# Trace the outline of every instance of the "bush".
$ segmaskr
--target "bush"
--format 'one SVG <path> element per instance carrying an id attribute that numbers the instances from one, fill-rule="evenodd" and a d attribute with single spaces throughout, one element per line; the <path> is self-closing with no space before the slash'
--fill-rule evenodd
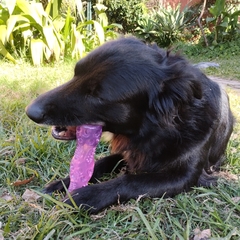
<path id="1" fill-rule="evenodd" d="M 40 65 L 44 60 L 48 62 L 58 60 L 66 55 L 70 55 L 74 58 L 78 59 L 82 57 L 89 51 L 98 46 L 106 40 L 117 37 L 113 29 L 121 26 L 114 24 L 108 25 L 108 20 L 105 12 L 105 7 L 101 4 L 96 4 L 95 8 L 96 20 L 87 21 L 84 16 L 82 1 L 78 0 L 75 5 L 76 11 L 75 16 L 72 16 L 70 8 L 68 8 L 66 13 L 59 14 L 59 0 L 50 0 L 44 9 L 43 5 L 34 1 L 23 0 L 9 1 L 5 0 L 0 2 L 0 54 L 11 61 L 16 62 L 15 58 L 24 57 L 31 57 L 34 65 Z M 88 27 L 93 25 L 93 30 Z"/>
<path id="2" fill-rule="evenodd" d="M 239 20 L 240 12 L 239 1 L 216 0 L 216 1 L 209 9 L 211 16 L 206 19 L 207 23 L 209 24 L 213 24 L 214 26 L 214 36 L 213 45 L 215 45 L 219 42 L 223 42 L 227 40 L 227 41 L 233 38 L 236 34 L 240 32 L 240 27 Z"/>
<path id="3" fill-rule="evenodd" d="M 138 25 L 137 26 L 138 21 L 146 12 L 147 11 L 143 0 L 108 0 L 104 1 L 104 5 L 105 4 L 107 8 L 106 13 L 110 22 L 121 24 L 123 28 L 123 32 L 125 33 L 129 33 L 134 32 L 134 31 Z"/>
<path id="4" fill-rule="evenodd" d="M 227 59 L 230 59 L 235 56 L 239 55 L 240 49 L 240 35 L 238 35 L 230 41 L 225 42 L 217 45 L 211 46 L 207 48 L 201 43 L 196 44 L 186 43 L 179 42 L 175 44 L 175 49 L 173 49 L 177 52 L 180 52 L 185 54 L 189 57 L 195 57 L 199 55 L 204 56 L 206 60 L 207 59 L 211 60 L 214 59 L 218 59 L 219 57 Z"/>
<path id="5" fill-rule="evenodd" d="M 161 6 L 156 10 L 152 10 L 151 14 L 143 16 L 138 22 L 139 26 L 135 29 L 136 35 L 144 39 L 149 42 L 156 42 L 159 46 L 164 47 L 168 47 L 176 41 L 181 39 L 183 34 L 183 30 L 195 20 L 196 16 L 190 9 L 186 8 L 181 12 L 180 5 L 173 9 L 170 5 L 166 7 Z"/>
<path id="6" fill-rule="evenodd" d="M 0 40 L 0 44 L 1 46 L 0 53 L 10 60 L 15 61 L 14 57 L 19 55 L 26 57 L 31 56 L 34 64 L 38 65 L 42 62 L 43 56 L 48 60 L 52 59 L 59 60 L 64 47 L 59 33 L 56 28 L 57 22 L 54 22 L 49 13 L 51 9 L 49 4 L 45 11 L 41 3 L 31 2 L 24 0 L 18 0 L 16 1 L 4 1 L 0 2 Z"/>

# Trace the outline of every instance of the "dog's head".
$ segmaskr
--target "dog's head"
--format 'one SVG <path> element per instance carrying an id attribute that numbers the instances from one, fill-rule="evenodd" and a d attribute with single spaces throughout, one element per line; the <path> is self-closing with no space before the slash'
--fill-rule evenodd
<path id="1" fill-rule="evenodd" d="M 26 108 L 27 115 L 34 121 L 41 124 L 56 125 L 61 127 L 55 128 L 55 135 L 59 132 L 66 130 L 66 126 L 76 126 L 86 124 L 94 124 L 101 125 L 103 129 L 115 133 L 126 134 L 133 134 L 137 133 L 145 121 L 150 121 L 154 124 L 163 124 L 168 122 L 178 115 L 181 108 L 195 98 L 200 99 L 202 94 L 201 88 L 192 66 L 180 56 L 172 55 L 167 52 L 162 50 L 155 46 L 145 44 L 133 38 L 123 38 L 118 40 L 108 42 L 87 55 L 76 64 L 73 78 L 68 82 L 46 93 L 41 95 Z M 71 127 L 69 132 L 74 135 L 74 127 Z"/>

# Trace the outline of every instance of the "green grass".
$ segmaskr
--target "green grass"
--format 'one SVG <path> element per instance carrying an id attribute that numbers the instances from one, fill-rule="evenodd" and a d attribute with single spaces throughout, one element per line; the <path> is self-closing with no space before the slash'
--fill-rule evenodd
<path id="1" fill-rule="evenodd" d="M 72 76 L 74 63 L 70 62 L 36 68 L 26 64 L 16 66 L 9 63 L 1 62 L 0 85 L 0 168 L 0 240 L 2 235 L 7 239 L 107 239 L 191 239 L 195 234 L 196 229 L 204 230 L 211 229 L 211 239 L 240 239 L 240 180 L 232 180 L 240 175 L 240 126 L 238 122 L 240 118 L 240 101 L 238 93 L 228 90 L 233 111 L 236 117 L 237 121 L 226 155 L 227 159 L 222 169 L 228 179 L 221 178 L 218 186 L 210 189 L 198 188 L 189 193 L 180 194 L 174 198 L 162 199 L 146 199 L 132 200 L 127 204 L 114 206 L 94 216 L 89 216 L 85 213 L 65 206 L 60 201 L 61 197 L 57 194 L 52 197 L 44 196 L 36 201 L 26 201 L 22 198 L 25 191 L 29 189 L 40 192 L 44 185 L 57 178 L 64 177 L 68 174 L 70 159 L 74 152 L 75 142 L 61 142 L 53 139 L 48 128 L 38 126 L 26 117 L 24 109 L 35 96 L 68 80 Z M 234 58 L 229 58 L 227 67 L 220 70 L 210 73 L 240 79 L 240 68 L 236 67 L 239 62 L 239 55 Z M 20 180 L 28 179 L 34 175 L 34 179 L 30 183 L 20 186 L 13 186 L 13 182 Z M 204 54 L 191 59 L 207 61 Z M 100 153 L 108 150 L 102 144 L 98 149 Z M 218 56 L 218 61 L 226 61 L 226 56 Z M 234 67 L 233 71 L 229 70 L 232 65 Z"/>
<path id="2" fill-rule="evenodd" d="M 210 75 L 218 76 L 223 77 L 230 79 L 236 79 L 240 80 L 239 61 L 240 63 L 240 40 L 239 36 L 236 40 L 220 44 L 216 46 L 211 46 L 207 48 L 202 46 L 202 44 L 196 45 L 188 43 L 177 43 L 175 47 L 177 50 L 181 52 L 189 58 L 191 62 L 196 63 L 203 62 L 201 61 L 208 62 L 216 62 L 221 66 L 217 68 L 210 68 L 206 69 L 206 73 Z"/>

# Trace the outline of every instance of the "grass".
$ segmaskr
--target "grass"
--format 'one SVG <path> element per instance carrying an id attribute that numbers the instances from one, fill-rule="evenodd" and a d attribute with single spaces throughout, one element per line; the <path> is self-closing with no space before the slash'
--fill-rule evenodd
<path id="1" fill-rule="evenodd" d="M 240 39 L 238 36 L 235 40 L 220 44 L 216 46 L 212 46 L 207 48 L 201 46 L 201 44 L 197 45 L 192 44 L 180 43 L 176 44 L 176 49 L 184 54 L 194 63 L 198 63 L 203 61 L 206 62 L 216 62 L 221 66 L 218 68 L 209 68 L 205 70 L 207 74 L 230 79 L 236 79 L 240 80 L 240 73 L 239 69 L 240 53 L 239 55 L 240 47 Z"/>
<path id="2" fill-rule="evenodd" d="M 211 239 L 240 239 L 240 180 L 236 178 L 240 173 L 240 126 L 238 122 L 240 118 L 240 105 L 239 94 L 228 88 L 232 109 L 236 117 L 237 122 L 227 150 L 227 159 L 222 169 L 225 173 L 219 182 L 218 186 L 210 189 L 196 188 L 189 193 L 180 194 L 174 198 L 144 199 L 132 200 L 127 204 L 114 206 L 96 215 L 89 216 L 82 211 L 77 211 L 63 205 L 60 200 L 62 196 L 44 196 L 37 200 L 25 197 L 27 188 L 39 193 L 44 185 L 57 178 L 64 177 L 68 174 L 70 158 L 74 154 L 75 142 L 62 142 L 54 140 L 50 135 L 50 130 L 35 124 L 26 117 L 24 110 L 28 103 L 37 95 L 64 82 L 72 76 L 74 63 L 70 62 L 36 68 L 26 64 L 15 66 L 9 63 L 1 62 L 0 85 L 0 114 L 1 118 L 0 125 L 0 240 L 2 236 L 6 239 L 88 239 L 193 239 L 199 229 L 200 233 L 204 234 L 203 230 L 210 231 Z M 240 80 L 240 69 L 236 67 L 240 60 L 240 56 L 236 54 L 234 58 L 229 58 L 226 65 L 219 69 L 209 70 L 211 74 Z M 192 61 L 207 61 L 206 53 L 195 57 L 188 53 Z M 14 187 L 14 182 L 29 179 L 34 176 L 30 183 Z M 226 57 L 219 55 L 217 59 L 213 56 L 211 60 L 222 62 L 226 61 Z M 102 145 L 98 149 L 99 153 L 108 150 Z M 31 191 L 29 196 L 35 198 Z"/>

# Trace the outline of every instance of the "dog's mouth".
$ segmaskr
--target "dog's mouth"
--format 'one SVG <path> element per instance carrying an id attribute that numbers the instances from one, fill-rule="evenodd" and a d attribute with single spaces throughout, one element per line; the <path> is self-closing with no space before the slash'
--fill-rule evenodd
<path id="1" fill-rule="evenodd" d="M 53 126 L 52 129 L 52 135 L 55 139 L 62 140 L 75 140 L 76 138 L 76 126 Z"/>
<path id="2" fill-rule="evenodd" d="M 52 128 L 52 136 L 57 139 L 62 140 L 71 140 L 76 139 L 77 143 L 75 152 L 70 164 L 70 184 L 68 190 L 70 192 L 87 185 L 93 173 L 95 160 L 94 159 L 95 150 L 100 139 L 102 132 L 102 125 L 82 125 L 77 127 L 71 126 L 66 127 L 62 126 L 56 126 Z"/>

